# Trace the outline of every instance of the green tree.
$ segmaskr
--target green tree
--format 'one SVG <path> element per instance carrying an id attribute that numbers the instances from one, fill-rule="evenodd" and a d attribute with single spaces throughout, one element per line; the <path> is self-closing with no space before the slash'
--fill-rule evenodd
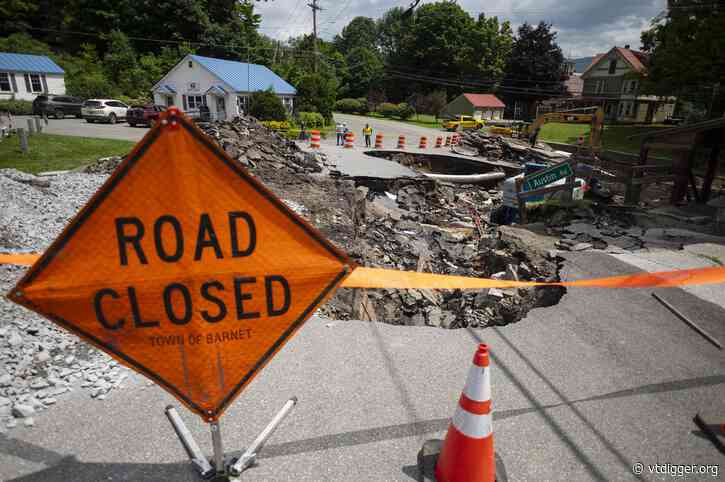
<path id="1" fill-rule="evenodd" d="M 338 81 L 334 74 L 330 70 L 326 69 L 316 73 L 312 72 L 303 74 L 296 85 L 299 99 L 298 109 L 302 111 L 308 111 L 319 112 L 329 122 L 332 117 L 332 111 L 337 97 Z"/>
<path id="2" fill-rule="evenodd" d="M 280 98 L 271 90 L 252 92 L 250 103 L 249 114 L 260 120 L 267 120 L 280 121 L 285 120 L 287 116 L 287 112 Z"/>
<path id="3" fill-rule="evenodd" d="M 354 47 L 345 58 L 346 66 L 346 72 L 344 78 L 344 84 L 341 89 L 344 95 L 351 97 L 355 97 L 366 96 L 371 89 L 376 89 L 382 86 L 383 62 L 379 53 L 372 49 L 365 47 Z"/>
<path id="4" fill-rule="evenodd" d="M 333 42 L 335 47 L 344 55 L 349 54 L 353 49 L 362 47 L 373 50 L 377 49 L 378 41 L 377 23 L 372 19 L 367 17 L 359 16 L 352 19 L 350 23 L 342 29 L 341 33 L 334 38 Z"/>
<path id="5" fill-rule="evenodd" d="M 642 41 L 644 51 L 650 54 L 648 74 L 642 87 L 645 92 L 661 96 L 676 96 L 680 99 L 689 101 L 705 108 L 711 118 L 722 116 L 725 111 L 725 64 L 723 60 L 725 49 L 725 5 L 707 0 L 671 0 L 671 5 L 665 18 L 655 20 L 650 30 L 643 32 Z"/>
<path id="6" fill-rule="evenodd" d="M 536 101 L 553 97 L 561 94 L 565 91 L 564 82 L 565 78 L 564 59 L 561 49 L 556 42 L 556 33 L 551 31 L 551 25 L 541 22 L 535 28 L 527 22 L 520 26 L 507 63 L 505 76 L 500 91 L 506 100 L 507 108 L 511 109 L 518 105 L 522 117 L 532 117 L 535 112 L 534 108 Z"/>
<path id="7" fill-rule="evenodd" d="M 14 33 L 5 38 L 0 38 L 0 51 L 17 53 L 41 55 L 52 55 L 52 51 L 48 45 L 40 41 L 33 38 L 26 33 Z"/>
<path id="8" fill-rule="evenodd" d="M 136 82 L 140 76 L 138 70 L 137 55 L 127 36 L 118 30 L 113 30 L 109 36 L 109 45 L 108 50 L 105 55 L 103 63 L 107 77 L 120 88 L 123 93 L 130 96 L 135 96 L 137 88 Z"/>

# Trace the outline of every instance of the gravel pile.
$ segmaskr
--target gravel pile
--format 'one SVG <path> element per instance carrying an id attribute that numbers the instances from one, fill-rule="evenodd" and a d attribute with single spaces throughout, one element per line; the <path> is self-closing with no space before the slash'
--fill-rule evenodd
<path id="1" fill-rule="evenodd" d="M 0 298 L 0 429 L 15 427 L 19 422 L 31 427 L 36 423 L 32 415 L 57 403 L 58 398 L 78 387 L 90 397 L 103 400 L 112 389 L 119 387 L 128 375 L 128 371 L 106 355 L 92 348 L 83 341 L 39 316 L 9 301 L 4 296 Z M 0 170 L 0 252 L 43 251 L 57 237 L 70 219 L 100 186 L 107 176 L 73 173 L 41 178 L 14 170 Z M 0 293 L 6 294 L 26 271 L 23 267 L 0 265 Z"/>

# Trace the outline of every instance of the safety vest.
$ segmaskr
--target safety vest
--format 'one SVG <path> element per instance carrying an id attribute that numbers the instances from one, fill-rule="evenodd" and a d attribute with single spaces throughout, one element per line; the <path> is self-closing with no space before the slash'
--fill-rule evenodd
<path id="1" fill-rule="evenodd" d="M 372 128 L 370 127 L 366 127 L 368 128 L 363 128 L 363 134 L 367 136 L 372 135 Z"/>

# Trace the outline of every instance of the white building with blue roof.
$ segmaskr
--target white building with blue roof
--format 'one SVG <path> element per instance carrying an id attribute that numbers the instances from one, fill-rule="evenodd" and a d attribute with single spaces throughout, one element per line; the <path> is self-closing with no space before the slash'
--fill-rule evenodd
<path id="1" fill-rule="evenodd" d="M 66 91 L 64 77 L 65 71 L 46 56 L 0 52 L 0 100 L 12 99 L 33 101 L 39 94 L 48 94 L 65 95 Z"/>
<path id="2" fill-rule="evenodd" d="M 196 112 L 202 106 L 207 106 L 212 118 L 229 120 L 245 112 L 252 92 L 270 89 L 278 95 L 287 109 L 292 112 L 296 89 L 265 66 L 200 56 L 190 54 L 170 70 L 153 88 L 154 103 L 168 106 L 175 105 L 187 112 Z"/>

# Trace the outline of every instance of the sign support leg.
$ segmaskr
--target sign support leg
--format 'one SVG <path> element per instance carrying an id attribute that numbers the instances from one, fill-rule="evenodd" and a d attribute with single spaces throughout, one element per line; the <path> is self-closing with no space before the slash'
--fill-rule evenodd
<path id="1" fill-rule="evenodd" d="M 267 441 L 272 435 L 284 419 L 286 418 L 297 403 L 297 397 L 292 397 L 284 405 L 277 414 L 240 457 L 229 468 L 230 475 L 237 477 L 241 475 L 243 471 L 250 467 L 254 464 L 259 453 Z"/>
<path id="2" fill-rule="evenodd" d="M 212 463 L 206 458 L 176 410 L 173 406 L 168 406 L 165 411 L 166 415 L 180 440 L 195 470 L 205 479 L 215 479 L 220 476 L 231 481 L 239 481 L 238 477 L 247 469 L 254 465 L 261 450 L 282 422 L 291 412 L 297 403 L 297 397 L 292 397 L 284 405 L 241 456 L 237 460 L 226 458 L 223 449 L 220 425 L 219 421 L 210 422 L 210 429 L 212 438 L 213 452 Z"/>
<path id="3" fill-rule="evenodd" d="M 224 460 L 224 454 L 223 450 L 220 426 L 218 421 L 210 422 L 210 428 L 212 437 L 214 465 L 217 475 L 226 475 L 226 468 Z"/>
<path id="4" fill-rule="evenodd" d="M 173 406 L 167 406 L 165 411 L 166 415 L 180 440 L 193 466 L 200 474 L 203 478 L 207 478 L 214 474 L 214 469 L 206 458 L 176 410 Z"/>

